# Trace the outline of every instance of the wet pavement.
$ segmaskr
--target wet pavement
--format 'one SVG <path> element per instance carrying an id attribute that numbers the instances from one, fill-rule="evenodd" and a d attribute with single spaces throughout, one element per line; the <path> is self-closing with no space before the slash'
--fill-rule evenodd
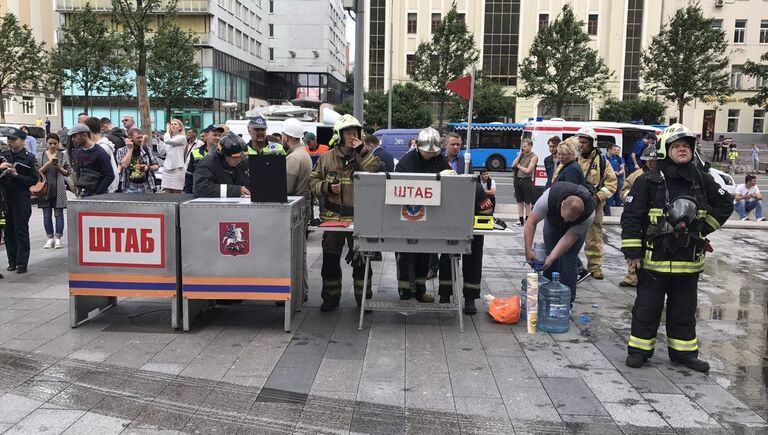
<path id="1" fill-rule="evenodd" d="M 266 303 L 234 305 L 210 311 L 190 334 L 170 330 L 168 304 L 146 299 L 121 300 L 117 307 L 73 330 L 69 327 L 65 250 L 44 250 L 38 209 L 33 211 L 33 257 L 27 275 L 8 274 L 0 283 L 0 433 L 429 433 L 582 433 L 611 434 L 768 433 L 768 265 L 764 259 L 768 231 L 736 229 L 719 231 L 712 238 L 715 249 L 700 280 L 698 331 L 702 358 L 713 364 L 709 376 L 669 363 L 661 328 L 655 357 L 641 370 L 624 366 L 634 290 L 618 287 L 626 268 L 619 252 L 619 227 L 606 227 L 605 281 L 589 279 L 580 286 L 568 334 L 527 333 L 523 325 L 498 325 L 483 313 L 465 317 L 465 333 L 459 333 L 456 315 L 375 313 L 366 317 L 366 331 L 356 330 L 357 312 L 351 293 L 351 270 L 344 268 L 345 292 L 340 311 L 320 313 L 320 234 L 309 237 L 310 301 L 306 309 L 295 317 L 291 334 L 282 330 L 282 309 Z M 506 296 L 517 293 L 524 270 L 516 263 L 522 255 L 521 237 L 488 237 L 485 244 L 483 294 Z M 393 253 L 374 265 L 376 299 L 397 299 Z"/>

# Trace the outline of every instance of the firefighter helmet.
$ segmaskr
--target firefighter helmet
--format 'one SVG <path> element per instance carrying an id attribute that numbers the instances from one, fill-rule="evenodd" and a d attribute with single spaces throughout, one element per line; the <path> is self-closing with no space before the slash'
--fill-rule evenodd
<path id="1" fill-rule="evenodd" d="M 333 129 L 333 135 L 328 144 L 332 147 L 337 144 L 341 144 L 342 140 L 342 133 L 344 129 L 351 128 L 356 128 L 358 132 L 358 137 L 362 140 L 362 125 L 354 116 L 349 114 L 346 114 L 339 117 L 335 123 Z"/>
<path id="2" fill-rule="evenodd" d="M 441 150 L 440 141 L 441 143 L 441 138 L 439 132 L 435 129 L 431 127 L 423 128 L 418 134 L 417 139 L 417 146 L 419 151 L 426 152 L 440 152 Z"/>
<path id="3" fill-rule="evenodd" d="M 597 139 L 597 135 L 595 131 L 592 127 L 583 127 L 578 130 L 578 131 L 574 136 L 578 138 L 579 137 L 584 137 L 590 139 L 590 143 L 593 147 Z"/>
<path id="4" fill-rule="evenodd" d="M 218 153 L 223 156 L 242 156 L 242 154 L 246 148 L 246 145 L 242 138 L 233 132 L 229 132 L 220 139 L 217 148 Z"/>
<path id="5" fill-rule="evenodd" d="M 658 142 L 660 157 L 663 158 L 669 156 L 669 149 L 673 143 L 679 140 L 686 140 L 690 145 L 692 153 L 695 150 L 696 136 L 690 129 L 678 123 L 676 123 L 666 128 L 661 135 Z"/>
<path id="6" fill-rule="evenodd" d="M 643 152 L 641 156 L 641 160 L 646 161 L 656 161 L 664 157 L 663 155 L 658 155 L 660 154 L 657 149 L 655 145 L 648 145 Z"/>

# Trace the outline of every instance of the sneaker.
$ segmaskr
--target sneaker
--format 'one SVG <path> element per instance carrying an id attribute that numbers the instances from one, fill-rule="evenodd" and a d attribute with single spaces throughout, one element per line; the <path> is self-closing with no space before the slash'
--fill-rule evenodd
<path id="1" fill-rule="evenodd" d="M 432 303 L 436 300 L 435 299 L 433 295 L 429 293 L 426 293 L 420 296 L 416 296 L 415 298 L 418 302 L 425 303 Z"/>
<path id="2" fill-rule="evenodd" d="M 690 369 L 695 371 L 704 373 L 709 372 L 710 368 L 709 363 L 698 358 L 678 358 L 670 360 L 674 363 L 684 365 Z"/>
<path id="3" fill-rule="evenodd" d="M 747 221 L 751 220 L 747 217 L 743 217 L 745 218 L 741 218 L 741 221 Z"/>
<path id="4" fill-rule="evenodd" d="M 768 219 L 764 217 L 760 217 L 762 218 L 757 219 L 757 221 L 768 221 Z"/>
<path id="5" fill-rule="evenodd" d="M 578 273 L 577 285 L 578 284 L 580 284 L 590 276 L 591 276 L 591 272 L 590 272 L 587 270 L 583 270 Z"/>
<path id="6" fill-rule="evenodd" d="M 477 309 L 475 305 L 475 299 L 465 298 L 465 303 L 463 312 L 468 315 L 473 315 L 477 313 Z"/>
<path id="7" fill-rule="evenodd" d="M 62 243 L 60 238 L 56 238 L 55 240 L 54 238 L 54 248 L 57 249 L 62 249 L 63 247 Z"/>
<path id="8" fill-rule="evenodd" d="M 498 218 L 494 218 L 494 229 L 499 230 L 503 230 L 507 228 L 507 226 L 506 222 Z"/>
<path id="9" fill-rule="evenodd" d="M 54 238 L 53 240 L 52 238 L 47 240 L 43 247 L 43 249 L 49 249 L 53 248 L 54 244 Z"/>
<path id="10" fill-rule="evenodd" d="M 325 300 L 321 305 L 320 310 L 323 312 L 328 312 L 337 309 L 339 305 L 339 301 L 335 301 Z"/>
<path id="11" fill-rule="evenodd" d="M 597 270 L 592 272 L 591 271 L 591 276 L 595 279 L 600 280 L 604 279 L 604 275 L 602 271 L 603 270 Z"/>
<path id="12" fill-rule="evenodd" d="M 632 353 L 628 355 L 626 361 L 626 365 L 633 368 L 641 368 L 647 360 L 647 356 L 637 353 Z"/>

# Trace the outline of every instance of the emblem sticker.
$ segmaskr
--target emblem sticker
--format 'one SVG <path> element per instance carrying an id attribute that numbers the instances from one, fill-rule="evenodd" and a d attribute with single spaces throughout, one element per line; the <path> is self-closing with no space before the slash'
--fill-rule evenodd
<path id="1" fill-rule="evenodd" d="M 248 255 L 250 251 L 249 222 L 219 222 L 219 229 L 220 254 L 227 256 L 235 256 Z"/>
<path id="2" fill-rule="evenodd" d="M 422 205 L 408 205 L 406 206 L 402 206 L 401 211 L 401 215 L 400 217 L 401 221 L 412 221 L 410 222 L 426 221 L 426 207 Z"/>

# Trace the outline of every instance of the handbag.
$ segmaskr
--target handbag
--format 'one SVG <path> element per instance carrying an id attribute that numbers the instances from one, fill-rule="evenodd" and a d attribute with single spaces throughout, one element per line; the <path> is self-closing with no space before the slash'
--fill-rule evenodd
<path id="1" fill-rule="evenodd" d="M 76 185 L 90 193 L 95 193 L 96 189 L 97 188 L 102 177 L 102 174 L 98 171 L 87 168 L 81 168 L 78 176 Z"/>
<path id="2" fill-rule="evenodd" d="M 38 171 L 41 180 L 29 188 L 30 193 L 32 197 L 41 197 L 45 196 L 47 192 L 48 184 L 46 179 L 42 172 Z"/>

